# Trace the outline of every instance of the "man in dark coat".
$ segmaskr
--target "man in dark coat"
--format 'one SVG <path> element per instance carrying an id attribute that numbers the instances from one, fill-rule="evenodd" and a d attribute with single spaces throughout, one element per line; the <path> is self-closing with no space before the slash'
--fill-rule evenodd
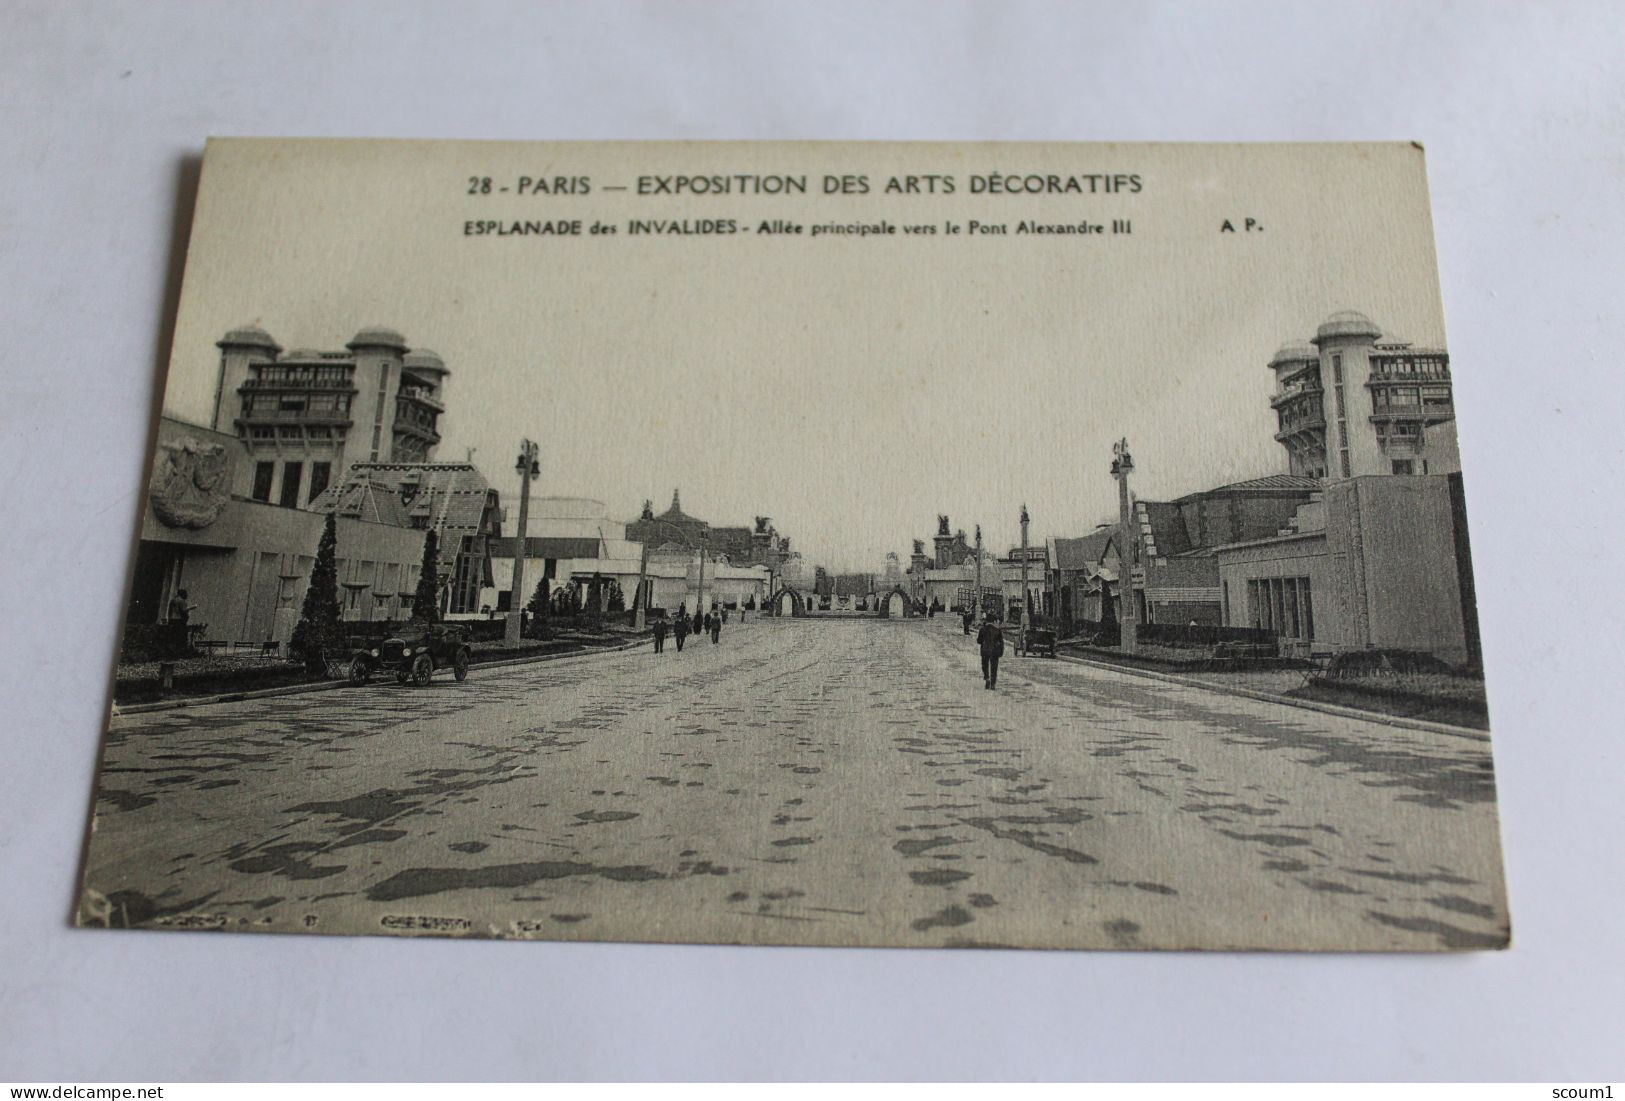
<path id="1" fill-rule="evenodd" d="M 704 628 L 702 613 L 698 607 L 692 619 L 692 631 L 696 634 L 700 633 Z"/>
<path id="2" fill-rule="evenodd" d="M 168 632 L 171 637 L 171 645 L 177 653 L 187 650 L 190 645 L 190 614 L 196 607 L 189 602 L 188 590 L 179 588 L 168 604 L 167 613 Z"/>
<path id="3" fill-rule="evenodd" d="M 656 618 L 653 623 L 652 628 L 654 647 L 654 652 L 659 653 L 663 652 L 665 640 L 668 630 L 668 626 L 664 618 Z"/>
<path id="4" fill-rule="evenodd" d="M 962 615 L 962 633 L 966 635 L 970 635 L 970 628 L 974 620 L 974 611 L 967 610 Z"/>
<path id="5" fill-rule="evenodd" d="M 722 626 L 722 616 L 720 612 L 711 614 L 709 628 L 713 645 L 720 643 L 720 633 Z"/>
<path id="6" fill-rule="evenodd" d="M 999 661 L 1004 652 L 1004 641 L 1002 631 L 996 621 L 988 619 L 984 623 L 977 636 L 981 658 L 982 671 L 984 676 L 985 688 L 991 690 L 996 688 Z"/>
<path id="7" fill-rule="evenodd" d="M 690 631 L 690 621 L 685 614 L 679 614 L 674 625 L 673 632 L 677 650 L 682 652 L 685 640 Z"/>

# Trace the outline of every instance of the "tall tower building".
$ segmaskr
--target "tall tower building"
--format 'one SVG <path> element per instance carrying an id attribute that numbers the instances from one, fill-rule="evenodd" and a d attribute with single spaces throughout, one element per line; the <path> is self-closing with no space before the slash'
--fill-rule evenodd
<path id="1" fill-rule="evenodd" d="M 1286 449 L 1290 474 L 1332 480 L 1376 474 L 1399 475 L 1439 474 L 1460 470 L 1455 438 L 1453 397 L 1448 354 L 1442 349 L 1424 348 L 1384 337 L 1376 324 L 1359 312 L 1341 310 L 1324 320 L 1311 343 L 1288 343 L 1268 362 L 1277 379 L 1271 402 L 1279 420 L 1275 438 Z"/>
<path id="2" fill-rule="evenodd" d="M 910 591 L 915 600 L 924 601 L 926 594 L 926 571 L 932 567 L 933 559 L 925 552 L 923 539 L 913 539 L 909 570 Z"/>
<path id="3" fill-rule="evenodd" d="M 298 349 L 286 352 L 264 329 L 249 327 L 231 331 L 216 344 L 221 350 L 220 382 L 216 397 L 213 428 L 236 433 L 248 449 L 254 472 L 251 493 L 255 499 L 290 507 L 307 507 L 354 462 L 428 463 L 438 443 L 448 369 L 438 355 L 425 349 L 410 350 L 401 334 L 387 328 L 365 327 L 340 351 Z"/>
<path id="4" fill-rule="evenodd" d="M 884 564 L 884 571 L 882 577 L 882 584 L 888 588 L 902 584 L 904 578 L 899 555 L 895 552 L 886 552 Z"/>
<path id="5" fill-rule="evenodd" d="M 932 558 L 924 551 L 924 541 L 920 539 L 913 539 L 912 544 L 912 551 L 910 561 L 910 573 L 921 573 L 932 565 Z"/>
<path id="6" fill-rule="evenodd" d="M 935 568 L 943 569 L 963 563 L 971 553 L 964 530 L 958 529 L 950 533 L 949 516 L 939 513 L 937 533 L 933 536 Z"/>

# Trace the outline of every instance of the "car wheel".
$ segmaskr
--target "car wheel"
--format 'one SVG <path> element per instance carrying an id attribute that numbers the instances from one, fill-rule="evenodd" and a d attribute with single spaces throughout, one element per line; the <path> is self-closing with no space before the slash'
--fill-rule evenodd
<path id="1" fill-rule="evenodd" d="M 348 668 L 348 681 L 353 686 L 363 686 L 369 682 L 371 671 L 370 664 L 366 659 L 359 657 L 353 657 Z"/>
<path id="2" fill-rule="evenodd" d="M 418 687 L 429 685 L 433 668 L 433 662 L 428 654 L 420 654 L 414 659 L 411 671 L 411 681 Z"/>
<path id="3" fill-rule="evenodd" d="M 461 682 L 466 679 L 469 669 L 469 655 L 467 651 L 459 651 L 453 662 L 453 669 L 455 680 Z"/>

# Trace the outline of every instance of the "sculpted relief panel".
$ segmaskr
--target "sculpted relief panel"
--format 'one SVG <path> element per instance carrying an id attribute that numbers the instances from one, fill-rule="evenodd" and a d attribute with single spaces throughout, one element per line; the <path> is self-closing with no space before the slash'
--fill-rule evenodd
<path id="1" fill-rule="evenodd" d="M 160 445 L 148 498 L 158 519 L 167 526 L 194 529 L 206 528 L 216 520 L 229 498 L 229 462 L 223 444 L 203 443 L 193 437 L 183 437 Z"/>

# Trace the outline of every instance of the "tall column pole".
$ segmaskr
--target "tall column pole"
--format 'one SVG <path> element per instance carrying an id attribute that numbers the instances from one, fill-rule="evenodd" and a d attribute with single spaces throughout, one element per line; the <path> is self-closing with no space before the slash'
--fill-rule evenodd
<path id="1" fill-rule="evenodd" d="M 776 533 L 770 533 L 770 540 L 767 553 L 768 577 L 768 590 L 766 604 L 762 610 L 763 614 L 778 616 L 778 606 L 775 577 L 779 554 Z"/>
<path id="2" fill-rule="evenodd" d="M 698 580 L 697 611 L 703 615 L 707 609 L 704 602 L 705 560 L 705 548 L 702 541 L 699 545 L 699 571 Z"/>
<path id="3" fill-rule="evenodd" d="M 648 537 L 646 532 L 641 548 L 639 582 L 634 607 L 634 628 L 640 631 L 645 627 L 649 600 L 647 589 L 648 565 L 649 560 Z"/>
<path id="4" fill-rule="evenodd" d="M 1114 445 L 1114 458 L 1110 470 L 1119 483 L 1119 606 L 1120 648 L 1124 654 L 1134 654 L 1137 650 L 1137 609 L 1134 591 L 1133 562 L 1137 538 L 1134 528 L 1128 478 L 1134 469 L 1126 438 Z"/>
<path id="5" fill-rule="evenodd" d="M 1028 609 L 1029 596 L 1028 591 L 1028 544 L 1029 514 L 1024 503 L 1020 512 L 1021 542 L 1021 584 L 1022 594 L 1021 601 L 1020 624 L 1023 640 L 1026 631 L 1030 625 Z"/>
<path id="6" fill-rule="evenodd" d="M 532 477 L 539 474 L 538 447 L 532 441 L 524 439 L 516 466 L 521 476 L 521 490 L 516 542 L 513 564 L 510 606 L 505 625 L 505 647 L 517 648 L 521 642 L 524 595 L 524 577 L 529 490 Z"/>
<path id="7" fill-rule="evenodd" d="M 975 527 L 975 566 L 973 599 L 974 617 L 973 622 L 979 624 L 984 620 L 984 604 L 982 590 L 982 573 L 983 541 L 981 528 L 978 523 Z"/>

